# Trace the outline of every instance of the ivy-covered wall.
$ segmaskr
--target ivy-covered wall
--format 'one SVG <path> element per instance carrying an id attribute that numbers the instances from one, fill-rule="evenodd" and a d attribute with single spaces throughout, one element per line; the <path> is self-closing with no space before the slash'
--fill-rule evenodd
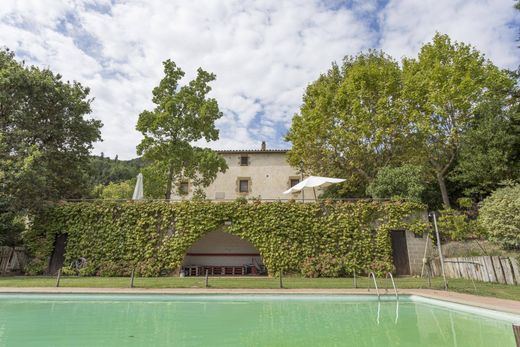
<path id="1" fill-rule="evenodd" d="M 187 249 L 197 240 L 209 232 L 223 227 L 225 231 L 250 241 L 259 250 L 270 273 L 276 273 L 281 269 L 285 271 L 299 271 L 301 264 L 308 258 L 326 254 L 342 259 L 348 271 L 384 270 L 392 268 L 392 257 L 390 231 L 394 229 L 406 229 L 421 233 L 426 230 L 427 224 L 419 218 L 412 218 L 425 208 L 421 204 L 410 202 L 371 202 L 367 201 L 306 203 L 292 202 L 228 202 L 190 201 L 174 203 L 160 202 L 99 202 L 66 203 L 58 204 L 35 217 L 31 227 L 24 237 L 26 246 L 32 258 L 27 273 L 42 273 L 46 271 L 53 249 L 56 236 L 63 233 L 68 234 L 65 258 L 65 266 L 82 257 L 87 259 L 87 267 L 81 271 L 86 275 L 126 275 L 134 267 L 138 275 L 153 276 L 173 271 L 181 265 Z"/>

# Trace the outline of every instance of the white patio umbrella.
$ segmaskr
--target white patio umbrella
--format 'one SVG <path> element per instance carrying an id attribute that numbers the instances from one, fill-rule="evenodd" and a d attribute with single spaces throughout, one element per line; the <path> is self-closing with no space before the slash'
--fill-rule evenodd
<path id="1" fill-rule="evenodd" d="M 132 200 L 140 200 L 144 198 L 143 181 L 143 176 L 140 172 L 137 177 L 137 179 L 133 194 Z"/>
<path id="2" fill-rule="evenodd" d="M 307 188 L 313 188 L 315 198 L 316 200 L 316 196 L 315 189 L 317 187 L 326 187 L 333 184 L 340 183 L 345 181 L 345 179 L 325 177 L 315 176 L 310 176 L 305 179 L 299 183 L 282 193 L 287 194 L 299 192 Z"/>

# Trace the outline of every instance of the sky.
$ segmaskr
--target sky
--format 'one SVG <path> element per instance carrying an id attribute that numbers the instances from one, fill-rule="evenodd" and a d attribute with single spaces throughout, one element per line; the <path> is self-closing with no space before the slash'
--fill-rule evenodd
<path id="1" fill-rule="evenodd" d="M 136 146 L 143 136 L 134 129 L 140 112 L 152 109 L 151 92 L 163 76 L 162 61 L 172 59 L 186 72 L 185 81 L 192 79 L 198 66 L 217 75 L 210 96 L 216 98 L 224 116 L 216 122 L 221 138 L 216 142 L 200 145 L 218 149 L 256 149 L 266 140 L 268 148 L 287 148 L 291 145 L 283 140 L 290 126 L 292 117 L 299 109 L 306 86 L 328 70 L 333 62 L 372 48 L 381 49 L 395 58 L 414 57 L 422 45 L 431 40 L 435 32 L 447 34 L 453 39 L 473 45 L 501 68 L 516 68 L 520 65 L 519 32 L 520 12 L 513 10 L 513 0 L 355 0 L 345 1 L 323 0 L 267 0 L 263 1 L 207 0 L 172 1 L 164 0 L 0 0 L 0 45 L 15 51 L 17 58 L 34 65 L 62 74 L 65 80 L 75 80 L 90 88 L 93 100 L 91 117 L 102 120 L 102 141 L 95 144 L 94 153 L 124 159 L 136 158 Z"/>

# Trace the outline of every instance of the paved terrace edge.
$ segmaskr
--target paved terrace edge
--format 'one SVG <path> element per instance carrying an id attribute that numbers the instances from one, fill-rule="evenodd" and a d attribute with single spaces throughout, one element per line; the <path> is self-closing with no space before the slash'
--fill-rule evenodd
<path id="1" fill-rule="evenodd" d="M 213 288 L 91 288 L 69 287 L 0 287 L 0 293 L 29 293 L 52 294 L 166 294 L 340 294 L 363 295 L 376 295 L 375 290 L 367 291 L 367 289 L 259 289 L 235 289 Z M 520 315 L 520 301 L 511 300 L 446 291 L 426 289 L 402 289 L 397 292 L 402 295 L 415 295 L 424 297 L 499 311 Z M 387 294 L 392 295 L 391 290 Z"/>

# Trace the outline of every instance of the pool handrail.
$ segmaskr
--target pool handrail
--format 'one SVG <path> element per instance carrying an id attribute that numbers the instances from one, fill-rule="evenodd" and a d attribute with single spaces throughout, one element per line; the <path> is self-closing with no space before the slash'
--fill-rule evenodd
<path id="1" fill-rule="evenodd" d="M 368 276 L 369 278 L 368 291 L 370 291 L 370 277 L 374 278 L 373 279 L 374 284 L 378 298 L 379 299 L 380 299 L 380 295 L 377 284 L 376 279 L 375 273 L 374 272 L 370 272 Z"/>
<path id="2" fill-rule="evenodd" d="M 395 283 L 393 276 L 391 272 L 387 272 L 386 275 L 385 280 L 387 280 L 389 276 L 391 280 L 391 281 L 394 291 L 396 298 L 396 300 L 399 300 L 397 289 Z M 388 288 L 385 284 L 385 292 L 388 292 Z"/>

